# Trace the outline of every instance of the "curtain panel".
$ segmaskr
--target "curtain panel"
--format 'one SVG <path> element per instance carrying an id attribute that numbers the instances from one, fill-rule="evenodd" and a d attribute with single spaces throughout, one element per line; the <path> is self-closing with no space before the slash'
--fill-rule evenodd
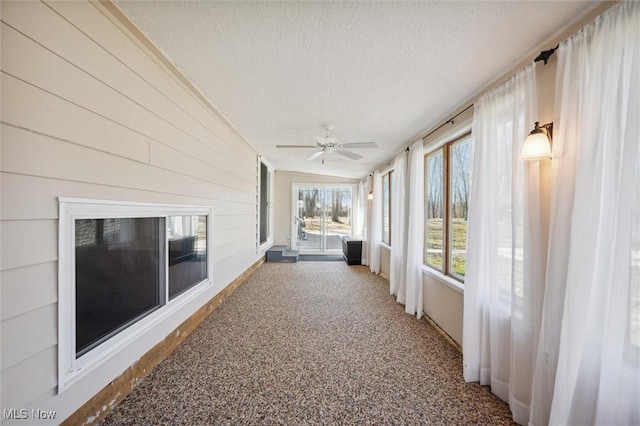
<path id="1" fill-rule="evenodd" d="M 483 385 L 490 385 L 493 393 L 509 403 L 516 423 L 528 424 L 534 361 L 542 302 L 546 256 L 546 230 L 541 227 L 540 195 L 537 164 L 525 163 L 519 159 L 521 147 L 537 115 L 535 75 L 535 65 L 531 64 L 502 85 L 481 97 L 475 104 L 472 134 L 473 153 L 472 178 L 469 211 L 467 270 L 464 297 L 463 345 L 464 377 L 466 381 L 478 381 Z"/>
<path id="2" fill-rule="evenodd" d="M 357 190 L 356 190 L 354 207 L 353 216 L 353 236 L 363 238 L 364 236 L 364 217 L 366 210 L 366 198 L 367 198 L 365 186 L 365 181 L 359 181 L 357 185 Z"/>
<path id="3" fill-rule="evenodd" d="M 410 146 L 409 163 L 409 185 L 410 195 L 408 199 L 406 277 L 405 313 L 414 314 L 420 319 L 423 313 L 423 271 L 424 219 L 424 163 L 423 140 L 419 139 Z M 399 293 L 399 301 L 402 299 Z"/>
<path id="4" fill-rule="evenodd" d="M 600 16 L 592 23 L 559 46 L 554 115 L 551 204 L 549 225 L 545 227 L 544 192 L 540 187 L 540 162 L 521 162 L 517 156 L 535 111 L 535 80 L 532 65 L 477 101 L 473 126 L 473 166 L 469 221 L 467 275 L 464 298 L 464 380 L 490 384 L 493 392 L 510 404 L 514 420 L 521 424 L 640 424 L 640 215 L 640 2 L 622 2 Z"/>
<path id="5" fill-rule="evenodd" d="M 623 2 L 606 12 L 578 33 L 561 44 L 558 50 L 557 94 L 553 153 L 554 171 L 551 226 L 550 256 L 544 304 L 544 324 L 537 360 L 534 409 L 531 422 L 537 424 L 640 424 L 640 80 L 640 2 Z"/>
<path id="6" fill-rule="evenodd" d="M 371 202 L 368 198 L 369 191 L 372 191 L 372 184 L 371 179 L 366 179 L 363 184 L 363 192 L 362 204 L 363 208 L 362 221 L 362 235 L 363 239 L 362 246 L 362 265 L 369 266 L 369 251 L 370 229 L 369 225 L 371 216 Z"/>
<path id="7" fill-rule="evenodd" d="M 371 222 L 369 225 L 369 233 L 370 237 L 368 242 L 369 254 L 368 259 L 371 272 L 378 274 L 380 271 L 380 246 L 382 239 L 382 218 L 383 214 L 382 195 L 382 178 L 379 171 L 375 171 L 373 175 L 373 200 L 371 200 L 371 207 L 372 211 L 371 216 Z"/>
<path id="8" fill-rule="evenodd" d="M 406 172 L 407 156 L 405 151 L 395 157 L 393 168 L 393 175 L 391 193 L 391 250 L 390 273 L 389 281 L 390 285 L 390 294 L 397 296 L 397 301 L 404 304 L 406 287 L 405 279 L 406 273 L 406 243 L 407 229 L 406 225 L 407 221 L 406 190 L 407 186 L 406 179 Z"/>

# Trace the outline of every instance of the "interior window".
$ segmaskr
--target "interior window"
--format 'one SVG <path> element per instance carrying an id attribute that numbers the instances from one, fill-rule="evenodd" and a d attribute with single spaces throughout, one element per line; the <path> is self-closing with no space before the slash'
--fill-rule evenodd
<path id="1" fill-rule="evenodd" d="M 80 356 L 110 337 L 128 324 L 139 319 L 164 304 L 164 278 L 162 257 L 164 233 L 163 228 L 164 218 L 114 218 L 112 219 L 80 219 L 75 221 L 76 235 L 75 262 L 76 310 L 76 356 Z"/>

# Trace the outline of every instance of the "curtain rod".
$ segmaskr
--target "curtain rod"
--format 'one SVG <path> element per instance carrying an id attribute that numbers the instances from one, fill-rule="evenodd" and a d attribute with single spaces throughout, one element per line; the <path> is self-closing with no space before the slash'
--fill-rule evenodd
<path id="1" fill-rule="evenodd" d="M 468 106 L 464 109 L 446 121 L 436 128 L 434 129 L 420 139 L 425 139 L 449 123 L 454 124 L 454 119 L 456 118 L 474 106 L 473 102 L 472 104 Z"/>
<path id="2" fill-rule="evenodd" d="M 456 118 L 471 108 L 474 104 L 471 104 L 455 115 L 430 132 L 426 135 L 419 138 L 423 140 L 444 126 L 449 123 L 454 123 L 454 119 Z M 391 162 L 387 162 L 377 169 L 377 172 L 391 165 Z M 406 153 L 410 152 L 410 145 L 404 148 L 401 152 L 406 152 Z M 369 177 L 373 176 L 369 173 Z"/>
<path id="3" fill-rule="evenodd" d="M 454 119 L 456 118 L 466 111 L 475 105 L 473 103 L 464 109 L 434 129 L 424 136 L 422 137 L 423 141 L 425 139 L 449 123 L 454 124 Z M 555 52 L 558 49 L 559 45 L 558 43 L 555 47 L 548 50 L 541 51 L 539 55 L 534 59 L 534 62 L 544 61 L 545 66 L 549 59 Z"/>
<path id="4" fill-rule="evenodd" d="M 422 137 L 418 139 L 424 140 L 437 131 L 449 123 L 454 124 L 454 120 L 459 116 L 474 106 L 474 104 L 472 103 L 462 110 Z M 553 55 L 558 48 L 559 44 L 556 47 L 546 50 L 541 51 L 539 55 L 534 59 L 534 62 L 543 61 L 545 65 L 546 65 L 551 55 Z M 390 161 L 389 163 L 384 164 L 378 171 L 387 167 L 391 165 Z M 411 151 L 410 150 L 410 146 L 408 146 L 402 151 L 407 152 Z M 372 177 L 371 173 L 369 176 Z"/>
<path id="5" fill-rule="evenodd" d="M 422 137 L 423 141 L 425 139 L 449 123 L 454 124 L 454 119 L 456 118 L 466 111 L 471 108 L 475 104 L 471 104 L 461 111 L 434 129 L 424 136 Z M 548 50 L 541 51 L 539 55 L 534 59 L 534 62 L 543 61 L 545 65 L 546 65 L 551 55 L 553 55 L 560 45 L 558 43 L 555 47 Z"/>

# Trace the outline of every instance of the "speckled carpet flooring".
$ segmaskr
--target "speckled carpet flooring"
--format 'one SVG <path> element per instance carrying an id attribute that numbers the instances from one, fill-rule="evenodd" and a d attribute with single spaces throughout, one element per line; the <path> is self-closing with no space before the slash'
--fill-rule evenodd
<path id="1" fill-rule="evenodd" d="M 316 424 L 426 424 L 441 425 L 486 424 L 513 424 L 506 404 L 478 384 L 465 384 L 462 375 L 462 355 L 427 322 L 406 314 L 388 293 L 388 281 L 369 273 L 368 268 L 336 262 L 303 262 L 299 263 L 265 263 L 180 345 L 177 350 L 145 378 L 103 421 L 102 425 L 186 425 L 261 424 L 311 425 Z"/>

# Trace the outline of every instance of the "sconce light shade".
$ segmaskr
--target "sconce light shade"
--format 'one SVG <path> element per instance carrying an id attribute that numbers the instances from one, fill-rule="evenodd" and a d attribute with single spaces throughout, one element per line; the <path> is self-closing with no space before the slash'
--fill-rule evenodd
<path id="1" fill-rule="evenodd" d="M 367 199 L 369 200 L 373 200 L 373 194 L 374 193 L 370 192 L 369 191 Z"/>
<path id="2" fill-rule="evenodd" d="M 551 158 L 551 139 L 553 123 L 549 123 L 542 126 L 541 127 L 537 121 L 535 127 L 526 138 L 521 150 L 521 159 L 526 160 L 538 160 Z"/>

